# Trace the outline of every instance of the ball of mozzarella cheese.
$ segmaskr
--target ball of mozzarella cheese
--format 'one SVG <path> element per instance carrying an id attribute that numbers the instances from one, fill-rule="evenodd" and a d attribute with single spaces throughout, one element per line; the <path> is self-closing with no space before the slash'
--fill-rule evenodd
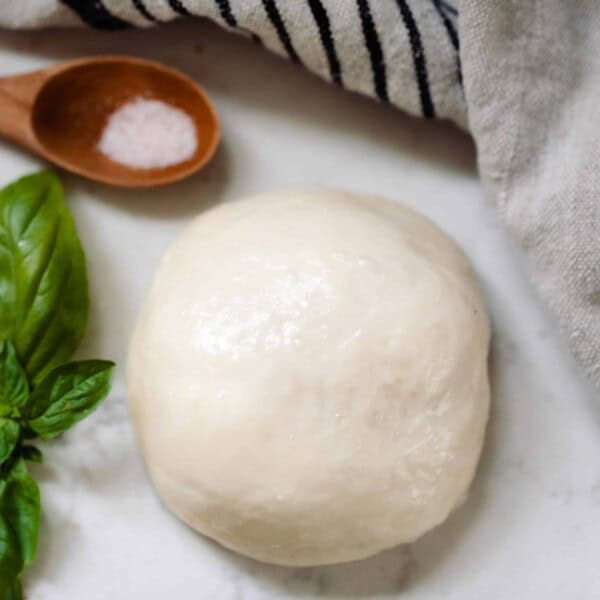
<path id="1" fill-rule="evenodd" d="M 236 551 L 264 561 L 288 565 L 313 565 L 354 560 L 415 539 L 443 521 L 465 496 L 480 455 L 489 408 L 487 364 L 490 328 L 484 299 L 471 268 L 459 247 L 429 220 L 407 208 L 375 198 L 319 189 L 271 193 L 220 206 L 194 219 L 165 255 L 138 320 L 129 353 L 128 380 L 131 415 L 152 480 L 165 505 L 193 528 Z"/>

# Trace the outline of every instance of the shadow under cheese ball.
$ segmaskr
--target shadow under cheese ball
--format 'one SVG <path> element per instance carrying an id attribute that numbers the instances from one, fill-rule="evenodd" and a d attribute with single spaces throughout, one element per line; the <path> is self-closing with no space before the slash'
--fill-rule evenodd
<path id="1" fill-rule="evenodd" d="M 236 551 L 264 561 L 286 565 L 313 565 L 349 561 L 413 540 L 441 522 L 464 499 L 480 455 L 489 409 L 487 362 L 490 328 L 483 297 L 467 259 L 457 245 L 429 220 L 398 204 L 332 190 L 309 189 L 266 194 L 217 207 L 196 218 L 172 244 L 160 267 L 139 318 L 130 347 L 128 381 L 131 414 L 151 478 L 164 503 L 191 527 Z"/>

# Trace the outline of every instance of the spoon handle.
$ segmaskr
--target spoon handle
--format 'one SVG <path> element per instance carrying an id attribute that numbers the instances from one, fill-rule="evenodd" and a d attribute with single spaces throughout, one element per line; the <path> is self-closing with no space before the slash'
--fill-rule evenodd
<path id="1" fill-rule="evenodd" d="M 36 96 L 48 77 L 48 73 L 43 70 L 21 75 L 0 78 L 0 134 L 36 152 L 40 152 L 39 145 L 33 131 L 32 112 Z"/>

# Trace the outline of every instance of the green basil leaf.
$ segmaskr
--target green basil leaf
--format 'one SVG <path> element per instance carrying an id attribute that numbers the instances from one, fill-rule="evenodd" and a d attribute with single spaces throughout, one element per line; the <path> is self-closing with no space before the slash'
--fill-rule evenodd
<path id="1" fill-rule="evenodd" d="M 6 522 L 15 534 L 20 556 L 24 564 L 29 564 L 35 558 L 39 528 L 40 516 L 40 496 L 39 489 L 35 481 L 28 474 L 26 465 L 23 459 L 19 458 L 13 463 L 9 472 L 4 477 L 3 488 L 0 494 L 0 515 Z"/>
<path id="2" fill-rule="evenodd" d="M 69 359 L 76 348 L 84 332 L 88 306 L 87 278 L 84 255 L 69 211 L 64 201 L 62 187 L 57 176 L 49 172 L 41 172 L 20 179 L 0 191 L 0 338 L 12 339 L 22 366 L 35 383 L 53 368 Z"/>
<path id="3" fill-rule="evenodd" d="M 2 465 L 12 454 L 17 444 L 19 438 L 20 428 L 19 424 L 13 420 L 4 418 L 0 418 L 0 465 Z"/>
<path id="4" fill-rule="evenodd" d="M 25 411 L 28 426 L 43 439 L 48 439 L 60 434 L 91 413 L 110 390 L 114 363 L 100 359 L 67 363 L 53 370 L 32 393 Z"/>
<path id="5" fill-rule="evenodd" d="M 40 517 L 40 499 L 38 486 L 28 474 L 23 459 L 17 459 L 11 466 L 8 472 L 4 473 L 0 479 L 0 593 L 0 598 L 8 600 L 22 600 L 22 590 L 19 578 L 24 566 L 32 561 L 35 555 L 36 551 Z"/>
<path id="6" fill-rule="evenodd" d="M 26 460 L 37 463 L 43 463 L 43 455 L 41 451 L 37 447 L 30 445 L 22 445 L 20 448 L 20 455 Z"/>
<path id="7" fill-rule="evenodd" d="M 17 535 L 4 516 L 0 513 L 0 593 L 0 597 L 4 599 L 6 596 L 9 600 L 20 599 L 20 595 L 15 595 L 20 592 L 20 586 L 18 582 L 18 578 L 24 566 L 24 563 L 20 551 Z"/>
<path id="8" fill-rule="evenodd" d="M 4 340 L 0 345 L 0 416 L 7 416 L 15 412 L 15 410 L 24 405 L 27 400 L 29 393 L 29 387 L 25 373 L 18 361 L 13 344 L 9 340 Z"/>
<path id="9" fill-rule="evenodd" d="M 6 600 L 23 600 L 22 588 L 21 583 L 19 579 L 15 579 L 12 584 L 8 583 L 7 586 L 6 596 Z M 0 580 L 0 586 L 2 585 Z M 2 590 L 2 587 L 0 587 L 0 590 Z"/>

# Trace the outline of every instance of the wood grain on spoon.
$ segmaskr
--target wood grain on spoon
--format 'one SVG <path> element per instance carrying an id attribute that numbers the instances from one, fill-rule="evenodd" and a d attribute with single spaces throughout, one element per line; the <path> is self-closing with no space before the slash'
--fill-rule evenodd
<path id="1" fill-rule="evenodd" d="M 75 60 L 23 75 L 0 78 L 0 133 L 59 166 L 88 178 L 117 186 L 132 187 L 147 187 L 165 184 L 187 177 L 204 166 L 213 155 L 220 139 L 220 126 L 215 110 L 203 91 L 194 81 L 179 72 L 152 61 L 120 56 L 103 56 Z M 193 155 L 183 162 L 163 168 L 143 170 L 131 168 L 111 160 L 99 152 L 97 144 L 109 116 L 125 103 L 139 97 L 158 99 L 182 110 L 193 119 L 197 130 L 198 145 Z"/>

